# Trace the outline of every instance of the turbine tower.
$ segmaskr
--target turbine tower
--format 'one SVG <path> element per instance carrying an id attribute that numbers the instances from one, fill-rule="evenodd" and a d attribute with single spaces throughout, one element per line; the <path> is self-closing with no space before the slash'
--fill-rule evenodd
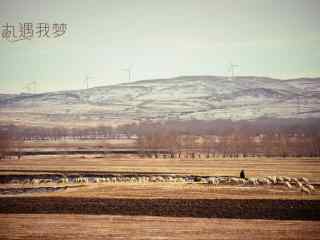
<path id="1" fill-rule="evenodd" d="M 25 90 L 26 93 L 30 93 L 31 91 L 30 85 L 28 84 L 27 84 L 21 89 Z"/>
<path id="2" fill-rule="evenodd" d="M 31 94 L 29 95 L 36 94 L 36 90 L 37 82 L 35 81 L 33 81 L 28 83 L 22 88 L 26 90 L 26 93 Z M 33 107 L 34 105 L 34 101 L 33 96 L 30 96 L 29 101 L 30 99 L 30 107 Z"/>
<path id="3" fill-rule="evenodd" d="M 32 81 L 31 84 L 33 87 L 33 92 L 35 95 L 37 88 L 37 82 L 36 81 Z"/>
<path id="4" fill-rule="evenodd" d="M 234 78 L 235 68 L 239 67 L 240 66 L 232 63 L 229 65 L 229 69 L 231 70 L 229 70 L 231 73 L 231 80 L 235 79 Z"/>
<path id="5" fill-rule="evenodd" d="M 128 80 L 130 83 L 133 77 L 132 74 L 132 67 L 129 67 L 121 70 L 124 71 L 128 73 Z"/>
<path id="6" fill-rule="evenodd" d="M 38 82 L 34 81 L 28 83 L 22 88 L 25 89 L 27 93 L 31 94 L 35 94 L 36 93 L 36 89 L 37 83 Z"/>
<path id="7" fill-rule="evenodd" d="M 87 90 L 89 87 L 89 80 L 92 79 L 93 79 L 93 77 L 86 75 L 85 78 L 85 85 Z"/>
<path id="8" fill-rule="evenodd" d="M 228 79 L 231 81 L 235 80 L 234 79 L 235 68 L 239 67 L 239 65 L 233 64 L 232 61 L 229 65 L 229 72 L 231 72 L 231 77 Z M 232 109 L 235 105 L 234 103 L 233 92 L 231 92 L 232 97 L 231 102 L 232 103 L 231 107 Z M 231 115 L 232 111 L 233 112 L 231 108 L 230 111 L 229 109 L 230 113 L 229 119 L 231 120 L 232 116 L 231 118 L 232 113 Z"/>

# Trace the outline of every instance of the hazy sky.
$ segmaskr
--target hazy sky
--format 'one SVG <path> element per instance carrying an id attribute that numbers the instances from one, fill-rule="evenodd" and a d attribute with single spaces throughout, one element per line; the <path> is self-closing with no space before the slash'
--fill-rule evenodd
<path id="1" fill-rule="evenodd" d="M 127 81 L 128 77 L 123 68 L 132 67 L 134 80 L 172 77 L 182 75 L 228 75 L 228 64 L 232 62 L 241 66 L 236 70 L 236 75 L 254 75 L 284 78 L 309 77 L 320 76 L 320 27 L 319 22 L 320 0 L 100 0 L 71 0 L 67 1 L 57 0 L 0 0 L 0 22 L 1 26 L 7 23 L 14 25 L 25 22 L 67 23 L 68 27 L 67 33 L 63 37 L 55 39 L 39 39 L 35 37 L 31 40 L 26 40 L 12 43 L 0 38 L 0 92 L 20 92 L 28 82 L 37 81 L 37 91 L 47 91 L 84 88 L 85 75 L 95 77 L 90 80 L 90 86 L 114 84 Z"/>

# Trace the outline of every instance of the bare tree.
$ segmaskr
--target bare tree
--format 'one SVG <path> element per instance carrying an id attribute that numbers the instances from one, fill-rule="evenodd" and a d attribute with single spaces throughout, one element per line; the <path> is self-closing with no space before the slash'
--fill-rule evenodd
<path id="1" fill-rule="evenodd" d="M 13 145 L 13 141 L 12 136 L 8 131 L 4 132 L 1 132 L 0 139 L 0 159 L 5 159 L 9 157 L 10 157 Z"/>

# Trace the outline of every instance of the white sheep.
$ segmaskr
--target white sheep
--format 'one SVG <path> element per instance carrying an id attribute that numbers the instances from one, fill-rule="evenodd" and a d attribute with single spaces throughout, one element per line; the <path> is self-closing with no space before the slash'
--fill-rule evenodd
<path id="1" fill-rule="evenodd" d="M 281 176 L 278 176 L 277 179 L 277 183 L 283 184 L 284 180 L 285 179 Z"/>
<path id="2" fill-rule="evenodd" d="M 162 182 L 164 182 L 165 181 L 163 177 L 162 176 L 158 176 L 157 179 L 157 181 Z"/>
<path id="3" fill-rule="evenodd" d="M 301 190 L 302 192 L 308 194 L 310 194 L 311 193 L 309 189 L 303 186 L 302 185 Z"/>
<path id="4" fill-rule="evenodd" d="M 68 183 L 68 181 L 69 183 L 68 178 L 60 178 L 58 181 L 58 183 Z"/>
<path id="5" fill-rule="evenodd" d="M 313 185 L 309 184 L 307 184 L 306 187 L 307 188 L 311 191 L 315 191 L 315 189 Z"/>
<path id="6" fill-rule="evenodd" d="M 112 177 L 113 180 L 111 181 L 116 182 L 120 182 L 125 181 L 125 177 L 123 177 L 116 176 Z"/>
<path id="7" fill-rule="evenodd" d="M 223 177 L 216 177 L 216 180 L 220 182 L 218 183 L 226 183 L 228 179 L 227 179 Z"/>
<path id="8" fill-rule="evenodd" d="M 216 178 L 212 177 L 211 176 L 208 180 L 208 184 L 213 185 L 219 184 L 218 183 L 218 182 Z"/>
<path id="9" fill-rule="evenodd" d="M 95 179 L 94 177 L 94 183 L 100 183 L 100 179 L 96 177 Z"/>
<path id="10" fill-rule="evenodd" d="M 52 183 L 54 181 L 51 179 L 45 179 L 44 178 L 43 183 Z M 68 179 L 67 178 L 67 180 L 68 180 Z"/>
<path id="11" fill-rule="evenodd" d="M 24 179 L 22 183 L 25 184 L 29 184 L 30 182 L 30 180 L 29 179 L 25 179 L 25 181 Z"/>
<path id="12" fill-rule="evenodd" d="M 233 177 L 229 179 L 229 183 L 234 184 L 239 184 L 239 180 L 240 179 L 236 178 Z"/>
<path id="13" fill-rule="evenodd" d="M 12 184 L 19 184 L 19 180 L 15 179 L 14 179 L 9 182 Z"/>
<path id="14" fill-rule="evenodd" d="M 266 178 L 270 180 L 271 182 L 273 180 L 273 176 L 267 176 Z"/>
<path id="15" fill-rule="evenodd" d="M 130 182 L 136 182 L 137 180 L 135 177 L 131 177 L 130 180 Z"/>
<path id="16" fill-rule="evenodd" d="M 144 176 L 144 180 L 145 182 L 149 182 L 150 181 L 150 177 L 148 176 Z"/>
<path id="17" fill-rule="evenodd" d="M 272 184 L 276 184 L 277 182 L 277 177 L 275 176 L 268 176 L 267 178 L 269 179 Z"/>
<path id="18" fill-rule="evenodd" d="M 246 184 L 247 182 L 247 180 L 242 178 L 240 180 L 239 178 L 239 183 L 242 184 Z"/>
<path id="19" fill-rule="evenodd" d="M 190 177 L 186 177 L 185 180 L 187 182 L 193 182 L 193 179 Z"/>
<path id="20" fill-rule="evenodd" d="M 111 180 L 112 182 L 116 182 L 117 180 L 117 178 L 116 177 L 112 177 Z"/>
<path id="21" fill-rule="evenodd" d="M 40 180 L 38 179 L 32 179 L 31 184 L 39 184 L 40 182 Z"/>
<path id="22" fill-rule="evenodd" d="M 207 179 L 203 177 L 200 178 L 200 183 L 207 183 Z M 179 182 L 183 182 L 183 180 L 180 176 L 178 179 Z"/>
<path id="23" fill-rule="evenodd" d="M 270 185 L 271 183 L 271 181 L 269 179 L 265 178 L 265 184 Z"/>
<path id="24" fill-rule="evenodd" d="M 292 186 L 289 182 L 285 181 L 287 182 L 284 182 L 285 186 L 289 189 L 293 188 L 292 187 Z"/>
<path id="25" fill-rule="evenodd" d="M 158 179 L 154 176 L 151 176 L 150 179 L 151 182 L 156 182 L 157 180 Z"/>
<path id="26" fill-rule="evenodd" d="M 39 183 L 41 184 L 45 184 L 46 183 L 46 179 L 40 179 Z"/>
<path id="27" fill-rule="evenodd" d="M 291 180 L 291 178 L 286 176 L 283 177 L 284 181 L 290 182 Z"/>
<path id="28" fill-rule="evenodd" d="M 81 177 L 77 177 L 75 180 L 76 183 L 80 183 L 81 181 Z"/>
<path id="29" fill-rule="evenodd" d="M 258 183 L 256 178 L 249 178 L 248 181 L 249 184 L 253 185 L 257 185 L 257 183 Z"/>
<path id="30" fill-rule="evenodd" d="M 259 184 L 263 185 L 265 182 L 264 178 L 258 178 L 257 181 Z"/>
<path id="31" fill-rule="evenodd" d="M 265 177 L 263 178 L 258 179 L 258 181 L 261 185 L 262 184 L 270 185 L 271 183 L 269 179 L 270 178 Z"/>
<path id="32" fill-rule="evenodd" d="M 81 177 L 77 177 L 75 180 L 76 183 L 82 183 L 83 182 L 83 178 Z"/>
<path id="33" fill-rule="evenodd" d="M 307 184 L 308 182 L 309 184 L 309 180 L 307 178 L 303 177 L 302 176 L 299 180 Z"/>
<path id="34" fill-rule="evenodd" d="M 303 184 L 299 181 L 297 181 L 296 184 L 299 188 L 302 188 L 303 186 Z"/>
<path id="35" fill-rule="evenodd" d="M 170 175 L 167 179 L 168 182 L 174 182 L 176 180 L 172 177 Z"/>
<path id="36" fill-rule="evenodd" d="M 89 181 L 90 180 L 86 177 L 80 177 L 76 178 L 75 182 L 80 183 L 88 183 Z"/>

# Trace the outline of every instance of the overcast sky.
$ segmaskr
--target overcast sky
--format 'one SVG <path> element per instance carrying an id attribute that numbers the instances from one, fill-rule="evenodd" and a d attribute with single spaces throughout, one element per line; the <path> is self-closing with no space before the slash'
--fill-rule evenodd
<path id="1" fill-rule="evenodd" d="M 320 27 L 319 22 L 320 0 L 160 0 L 82 0 L 51 0 L 0 0 L 0 22 L 1 26 L 7 23 L 18 26 L 24 22 L 66 23 L 68 27 L 66 34 L 59 38 L 43 39 L 34 38 L 30 40 L 11 42 L 0 39 L 0 92 L 20 92 L 27 83 L 37 81 L 37 92 L 85 88 L 85 75 L 91 76 L 90 86 L 115 84 L 128 81 L 127 73 L 121 69 L 132 67 L 134 80 L 173 77 L 183 75 L 229 75 L 228 66 L 231 62 L 240 65 L 236 70 L 236 75 L 254 75 L 281 78 L 314 77 L 320 76 Z"/>

